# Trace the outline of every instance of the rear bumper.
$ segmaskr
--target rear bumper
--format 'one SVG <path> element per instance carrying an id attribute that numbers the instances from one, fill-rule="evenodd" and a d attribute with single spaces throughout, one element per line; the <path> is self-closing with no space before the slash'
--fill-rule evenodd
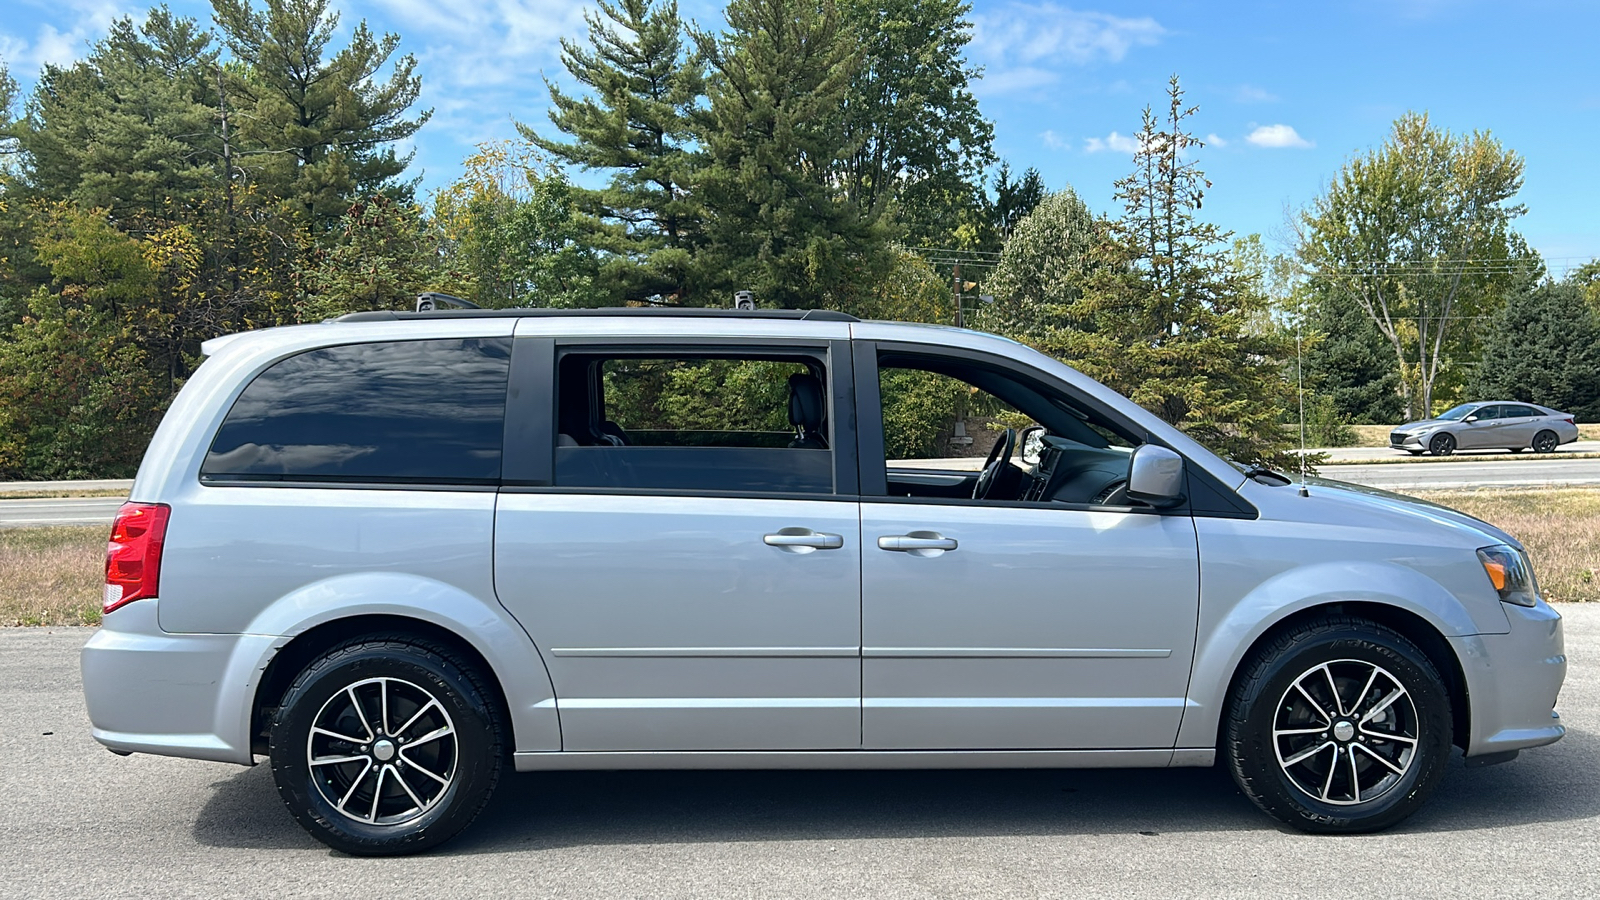
<path id="1" fill-rule="evenodd" d="M 85 699 L 95 739 L 112 750 L 251 764 L 249 702 L 274 643 L 282 639 L 264 635 L 172 634 L 161 631 L 157 623 L 157 599 L 136 601 L 106 616 L 100 629 L 82 649 L 81 662 Z"/>
<path id="2" fill-rule="evenodd" d="M 1511 628 L 1508 633 L 1451 637 L 1463 666 L 1471 710 L 1471 730 L 1465 754 L 1469 757 L 1503 753 L 1554 743 L 1566 734 L 1554 707 L 1567 670 L 1561 616 L 1542 601 L 1535 609 L 1504 605 Z"/>

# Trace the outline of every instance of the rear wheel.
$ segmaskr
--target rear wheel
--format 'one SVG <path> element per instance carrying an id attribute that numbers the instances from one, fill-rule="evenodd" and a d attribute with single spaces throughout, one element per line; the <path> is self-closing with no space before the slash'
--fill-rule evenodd
<path id="1" fill-rule="evenodd" d="M 1441 457 L 1450 455 L 1455 451 L 1457 443 L 1454 437 L 1447 433 L 1441 433 L 1434 436 L 1429 443 L 1429 451 L 1432 455 Z"/>
<path id="2" fill-rule="evenodd" d="M 331 650 L 301 672 L 284 697 L 271 728 L 270 759 L 280 795 L 301 826 L 328 846 L 355 855 L 392 855 L 418 852 L 440 844 L 466 827 L 483 808 L 500 776 L 505 729 L 478 672 L 446 648 L 416 638 L 397 636 L 353 640 Z"/>
<path id="3" fill-rule="evenodd" d="M 1532 447 L 1536 453 L 1550 453 L 1555 451 L 1559 445 L 1559 438 L 1553 431 L 1545 430 L 1540 432 L 1533 438 Z"/>
<path id="4" fill-rule="evenodd" d="M 1258 807 L 1278 820 L 1310 833 L 1355 833 L 1377 831 L 1403 820 L 1422 804 L 1442 777 L 1451 746 L 1450 698 L 1434 666 L 1415 645 L 1391 629 L 1359 619 L 1331 617 L 1289 632 L 1261 650 L 1243 672 L 1230 698 L 1224 730 L 1226 756 L 1237 784 Z"/>

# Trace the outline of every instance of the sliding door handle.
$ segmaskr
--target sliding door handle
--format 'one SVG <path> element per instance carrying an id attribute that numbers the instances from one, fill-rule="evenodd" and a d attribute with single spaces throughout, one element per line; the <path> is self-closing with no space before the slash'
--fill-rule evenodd
<path id="1" fill-rule="evenodd" d="M 816 532 L 805 528 L 784 528 L 775 533 L 763 535 L 763 542 L 767 545 L 793 552 L 807 553 L 816 550 L 839 549 L 843 547 L 842 535 Z"/>
<path id="2" fill-rule="evenodd" d="M 902 535 L 879 536 L 877 543 L 881 550 L 900 552 L 911 552 L 917 555 L 936 555 L 941 552 L 955 550 L 958 546 L 957 539 L 944 537 L 936 532 L 924 531 L 915 531 Z"/>

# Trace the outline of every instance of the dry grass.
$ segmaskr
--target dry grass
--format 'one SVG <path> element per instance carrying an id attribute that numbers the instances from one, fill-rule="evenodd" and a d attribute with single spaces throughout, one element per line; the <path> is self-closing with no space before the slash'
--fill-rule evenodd
<path id="1" fill-rule="evenodd" d="M 100 622 L 107 532 L 105 527 L 59 527 L 0 530 L 0 626 L 25 625 L 96 625 Z"/>
<path id="2" fill-rule="evenodd" d="M 1389 425 L 1351 425 L 1356 435 L 1356 442 L 1350 446 L 1361 447 L 1389 447 L 1389 435 L 1393 430 L 1395 426 Z"/>
<path id="3" fill-rule="evenodd" d="M 1466 513 L 1496 525 L 1521 540 L 1531 554 L 1542 594 L 1550 601 L 1600 601 L 1600 488 L 1562 488 L 1558 489 L 1414 491 L 1413 495 Z"/>

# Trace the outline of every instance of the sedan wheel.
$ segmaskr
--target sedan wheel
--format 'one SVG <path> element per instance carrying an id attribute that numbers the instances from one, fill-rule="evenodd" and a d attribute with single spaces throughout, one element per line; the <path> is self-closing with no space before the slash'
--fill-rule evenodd
<path id="1" fill-rule="evenodd" d="M 1426 799 L 1443 774 L 1450 753 L 1452 720 L 1449 695 L 1431 661 L 1405 637 L 1378 624 L 1346 617 L 1330 617 L 1287 633 L 1256 653 L 1231 694 L 1224 730 L 1226 755 L 1237 784 L 1258 807 L 1280 821 L 1310 832 L 1347 833 L 1377 831 L 1404 819 Z"/>
<path id="2" fill-rule="evenodd" d="M 1452 454 L 1457 446 L 1455 438 L 1447 433 L 1441 433 L 1434 436 L 1429 442 L 1429 452 L 1434 456 L 1448 456 Z"/>
<path id="3" fill-rule="evenodd" d="M 306 667 L 286 692 L 270 729 L 270 758 L 279 793 L 292 814 L 309 833 L 332 848 L 355 855 L 391 855 L 418 852 L 446 841 L 467 826 L 480 812 L 498 780 L 503 765 L 505 725 L 480 672 L 450 649 L 414 636 L 354 639 L 333 649 Z"/>
<path id="4" fill-rule="evenodd" d="M 1538 453 L 1550 453 L 1555 451 L 1559 445 L 1559 438 L 1553 431 L 1545 430 L 1538 433 L 1535 437 L 1532 444 L 1534 450 Z"/>

